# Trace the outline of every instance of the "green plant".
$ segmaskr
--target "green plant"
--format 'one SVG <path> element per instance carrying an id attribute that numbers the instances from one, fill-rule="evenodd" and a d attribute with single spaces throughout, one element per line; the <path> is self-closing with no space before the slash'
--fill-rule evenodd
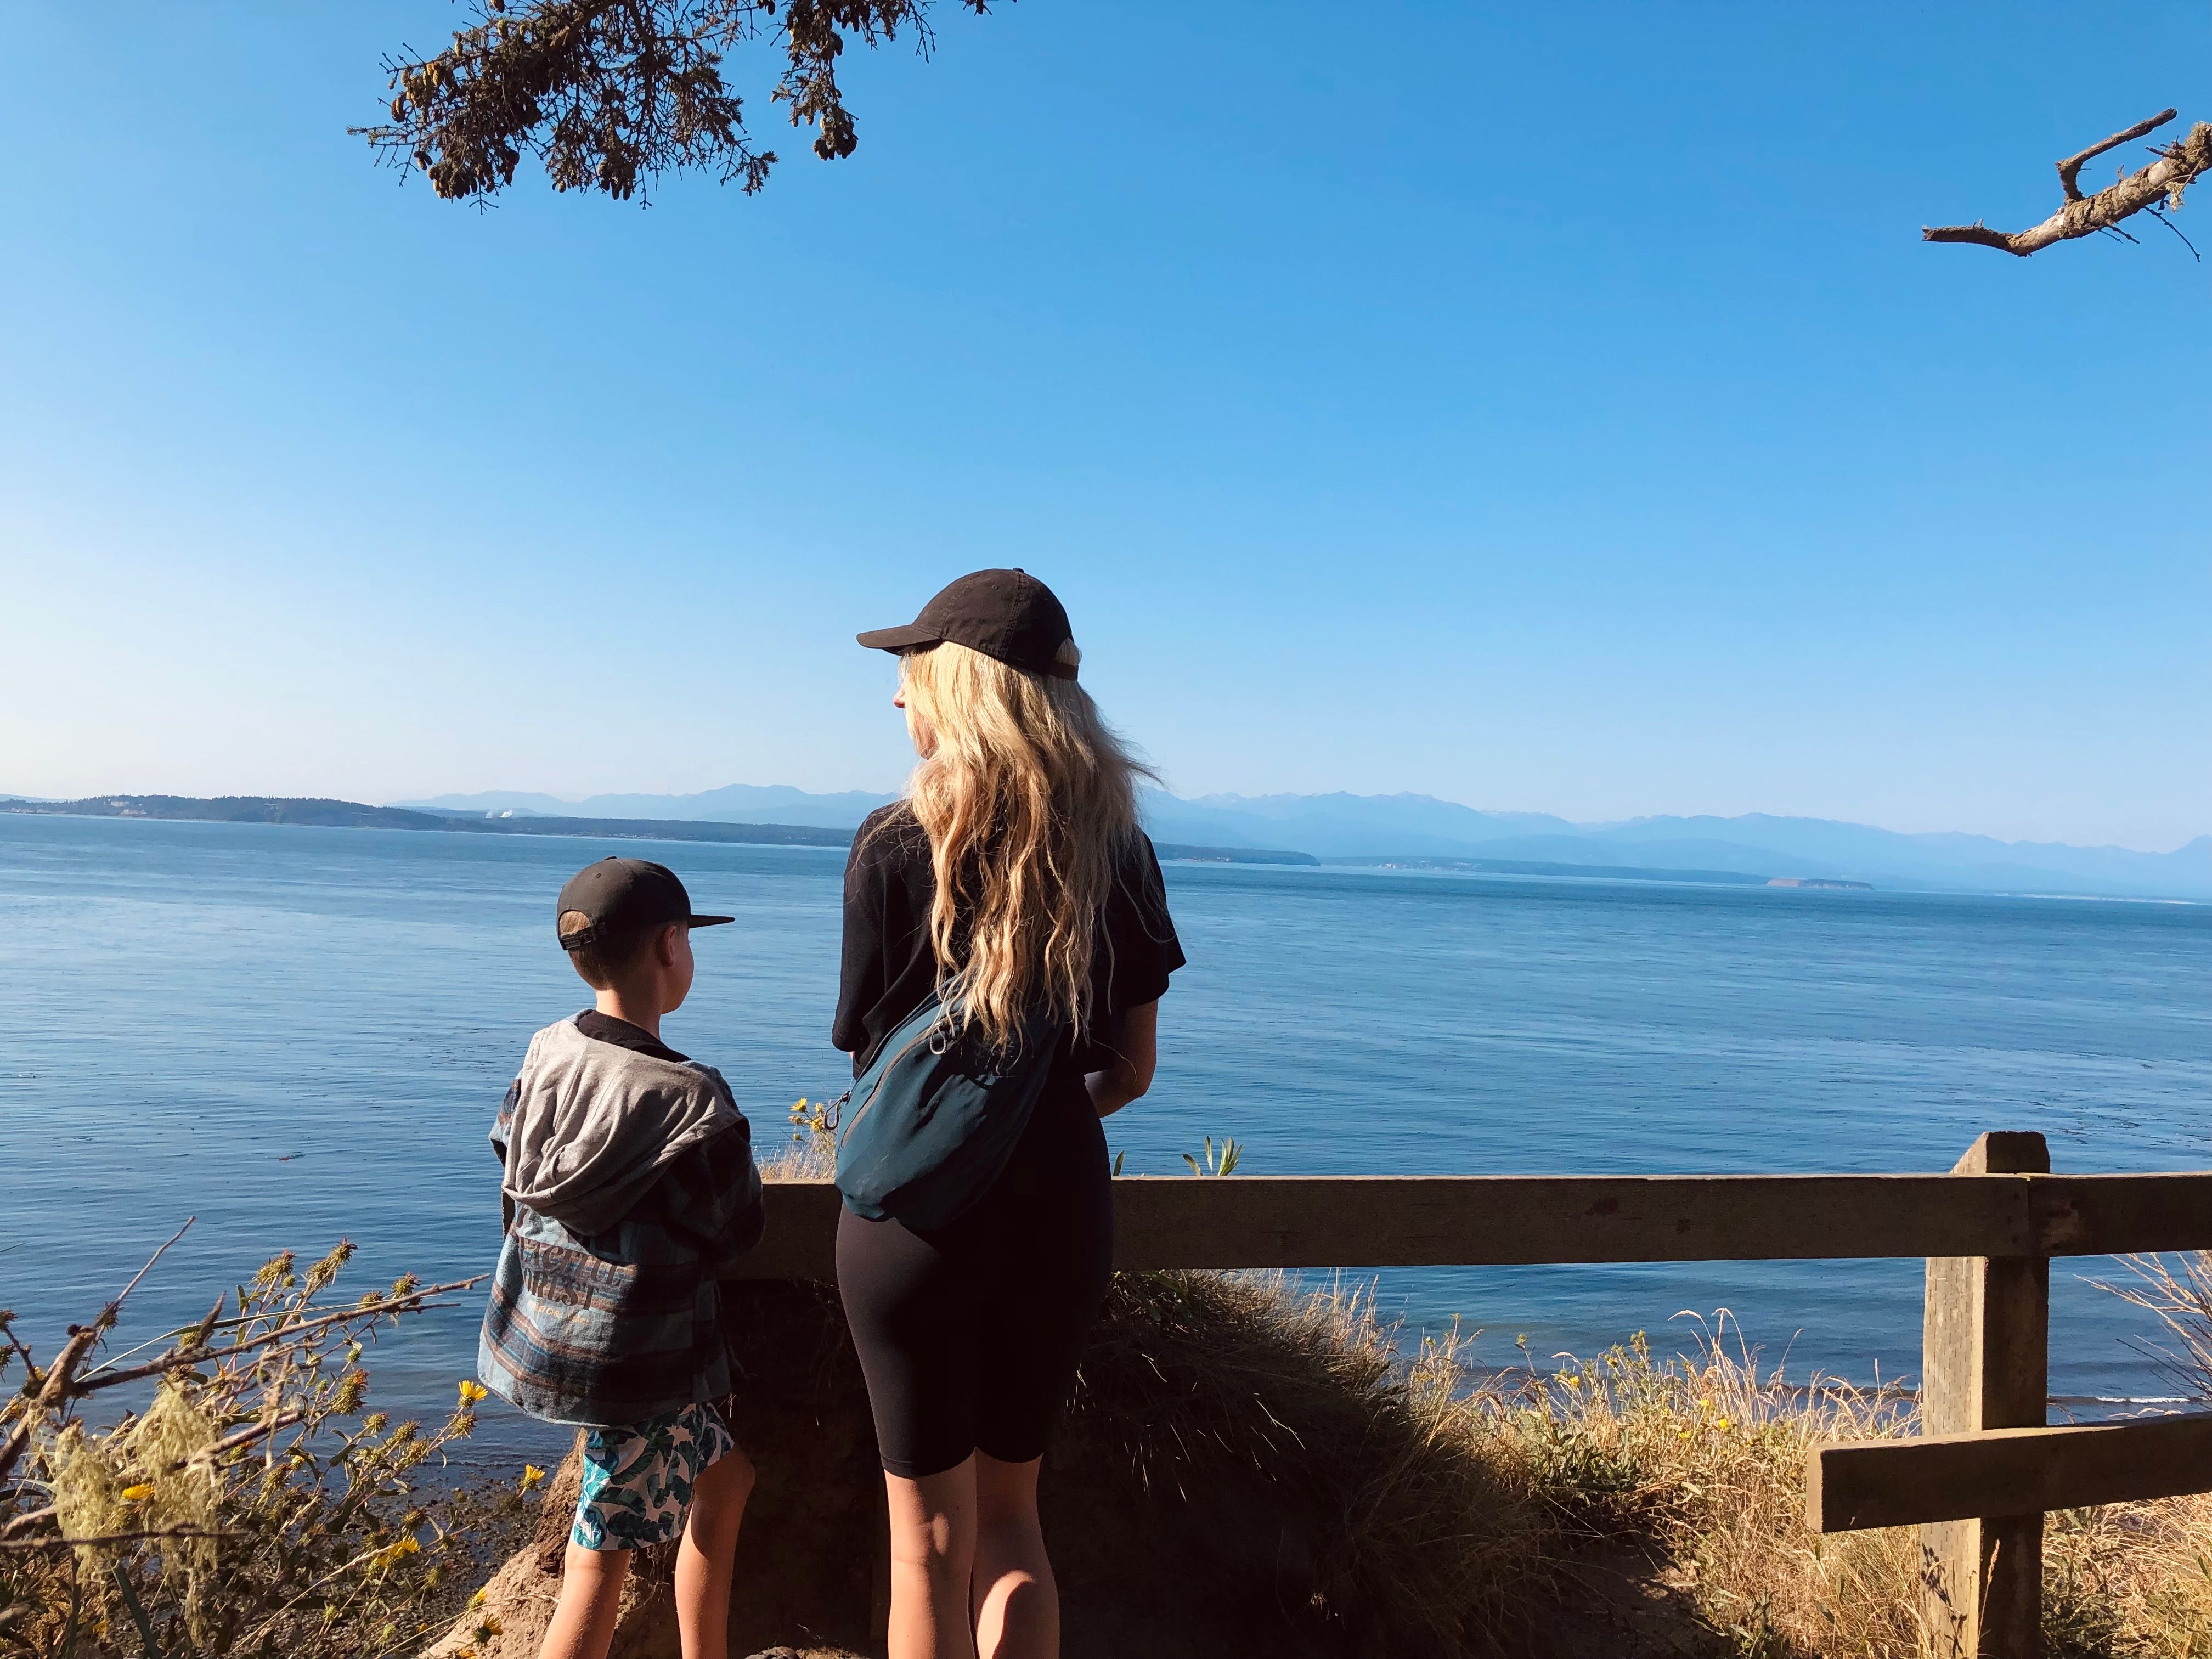
<path id="1" fill-rule="evenodd" d="M 1209 1135 L 1205 1138 L 1202 1162 L 1200 1157 L 1185 1152 L 1182 1157 L 1194 1176 L 1227 1176 L 1232 1173 L 1241 1160 L 1243 1147 L 1234 1138 L 1224 1137 L 1218 1148 L 1212 1138 Z"/>

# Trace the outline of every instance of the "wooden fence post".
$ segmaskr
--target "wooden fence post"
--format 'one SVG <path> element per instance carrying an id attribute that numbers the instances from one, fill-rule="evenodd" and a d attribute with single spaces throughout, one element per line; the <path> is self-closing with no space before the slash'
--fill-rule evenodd
<path id="1" fill-rule="evenodd" d="M 2045 1425 L 2048 1388 L 2048 1257 L 1929 1258 L 1927 1263 L 1921 1403 L 1923 1432 L 1931 1436 Z M 1920 1528 L 1924 1614 L 1937 1654 L 1964 1659 L 2040 1659 L 2043 1516 L 2038 1515 L 1946 1522 Z M 2048 1174 L 2050 1153 L 2040 1133 L 1992 1132 L 1981 1135 L 1954 1169 L 1956 1174 Z"/>

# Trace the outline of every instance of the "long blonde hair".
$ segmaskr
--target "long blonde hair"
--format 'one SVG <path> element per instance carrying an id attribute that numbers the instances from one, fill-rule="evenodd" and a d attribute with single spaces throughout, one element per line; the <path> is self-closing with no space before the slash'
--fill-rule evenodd
<path id="1" fill-rule="evenodd" d="M 929 842 L 936 887 L 928 924 L 941 993 L 957 976 L 964 1020 L 1000 1046 L 1018 1035 L 1024 1011 L 1041 1007 L 1078 1027 L 1088 1024 L 1097 924 L 1138 832 L 1136 781 L 1155 775 L 1131 756 L 1076 680 L 1027 672 L 957 643 L 947 642 L 901 656 L 902 687 L 910 715 L 935 741 L 910 778 L 908 803 Z M 1060 658 L 1071 669 L 1079 659 L 1071 640 Z"/>

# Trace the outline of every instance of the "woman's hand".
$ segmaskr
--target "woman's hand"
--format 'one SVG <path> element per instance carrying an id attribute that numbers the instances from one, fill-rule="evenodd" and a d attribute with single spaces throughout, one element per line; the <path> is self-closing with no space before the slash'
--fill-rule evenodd
<path id="1" fill-rule="evenodd" d="M 1085 1085 L 1099 1117 L 1106 1117 L 1147 1092 L 1157 1067 L 1157 1031 L 1158 1000 L 1128 1009 L 1119 1017 L 1110 1046 L 1116 1056 L 1112 1066 L 1085 1075 Z"/>

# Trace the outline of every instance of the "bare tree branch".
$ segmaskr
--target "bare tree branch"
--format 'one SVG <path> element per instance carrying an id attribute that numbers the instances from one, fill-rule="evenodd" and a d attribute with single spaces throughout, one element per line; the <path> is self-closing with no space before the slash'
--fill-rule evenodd
<path id="1" fill-rule="evenodd" d="M 75 1328 L 55 1361 L 47 1370 L 31 1405 L 6 1441 L 0 1443 L 0 1480 L 5 1480 L 30 1442 L 33 1431 L 46 1413 L 61 1405 L 72 1395 L 72 1375 L 103 1334 L 101 1326 L 98 1324 Z"/>
<path id="2" fill-rule="evenodd" d="M 2061 209 L 2039 224 L 2018 232 L 2004 233 L 1981 224 L 1923 228 L 1923 240 L 1979 245 L 2026 257 L 2057 242 L 2116 228 L 2119 221 L 2163 202 L 2170 209 L 2179 209 L 2185 187 L 2212 167 L 2212 124 L 2197 123 L 2184 140 L 2156 149 L 2157 161 L 2091 197 L 2081 196 L 2075 180 L 2083 162 L 2174 118 L 2176 112 L 2169 109 L 2057 164 L 2067 198 Z"/>
<path id="3" fill-rule="evenodd" d="M 2124 143 L 2145 135 L 2176 118 L 2179 109 L 2169 107 L 2160 114 L 2135 125 L 2069 158 L 2056 163 L 2064 198 L 2069 203 L 2083 199 L 2077 184 L 2078 171 L 2085 162 Z"/>
<path id="4" fill-rule="evenodd" d="M 33 1431 L 46 1412 L 57 1408 L 84 1390 L 74 1380 L 74 1373 L 119 1316 L 123 1303 L 170 1247 L 197 1221 L 193 1215 L 155 1252 L 90 1325 L 72 1328 L 62 1350 L 42 1378 L 27 1378 L 26 1393 L 30 1393 L 32 1381 L 39 1384 L 21 1420 L 0 1446 L 0 1480 L 7 1478 L 29 1443 Z M 12 1342 L 11 1346 L 24 1355 L 27 1366 L 30 1364 L 29 1350 Z"/>
<path id="5" fill-rule="evenodd" d="M 2197 262 L 2202 264 L 2202 257 L 2192 241 L 2161 212 L 2156 207 L 2147 210 L 2154 218 L 2165 226 L 2179 238 Z"/>
<path id="6" fill-rule="evenodd" d="M 0 1551 L 15 1552 L 48 1550 L 154 1540 L 196 1538 L 228 1539 L 243 1535 L 234 1532 L 177 1528 L 129 1531 L 82 1538 L 0 1539 Z"/>
<path id="7" fill-rule="evenodd" d="M 196 1223 L 197 1216 L 188 1216 L 185 1221 L 169 1239 L 158 1248 L 113 1300 L 106 1307 L 102 1319 L 111 1326 L 118 1315 L 122 1304 L 166 1252 Z"/>
<path id="8" fill-rule="evenodd" d="M 427 1287 L 304 1321 L 297 1321 L 246 1340 L 216 1346 L 177 1346 L 150 1362 L 125 1370 L 99 1373 L 73 1386 L 70 1397 L 81 1397 L 167 1371 L 182 1369 L 292 1340 L 323 1327 L 357 1321 L 375 1321 L 403 1312 L 413 1312 L 453 1305 L 428 1302 L 426 1298 L 454 1291 L 470 1289 L 489 1275 L 479 1274 L 465 1279 Z"/>

